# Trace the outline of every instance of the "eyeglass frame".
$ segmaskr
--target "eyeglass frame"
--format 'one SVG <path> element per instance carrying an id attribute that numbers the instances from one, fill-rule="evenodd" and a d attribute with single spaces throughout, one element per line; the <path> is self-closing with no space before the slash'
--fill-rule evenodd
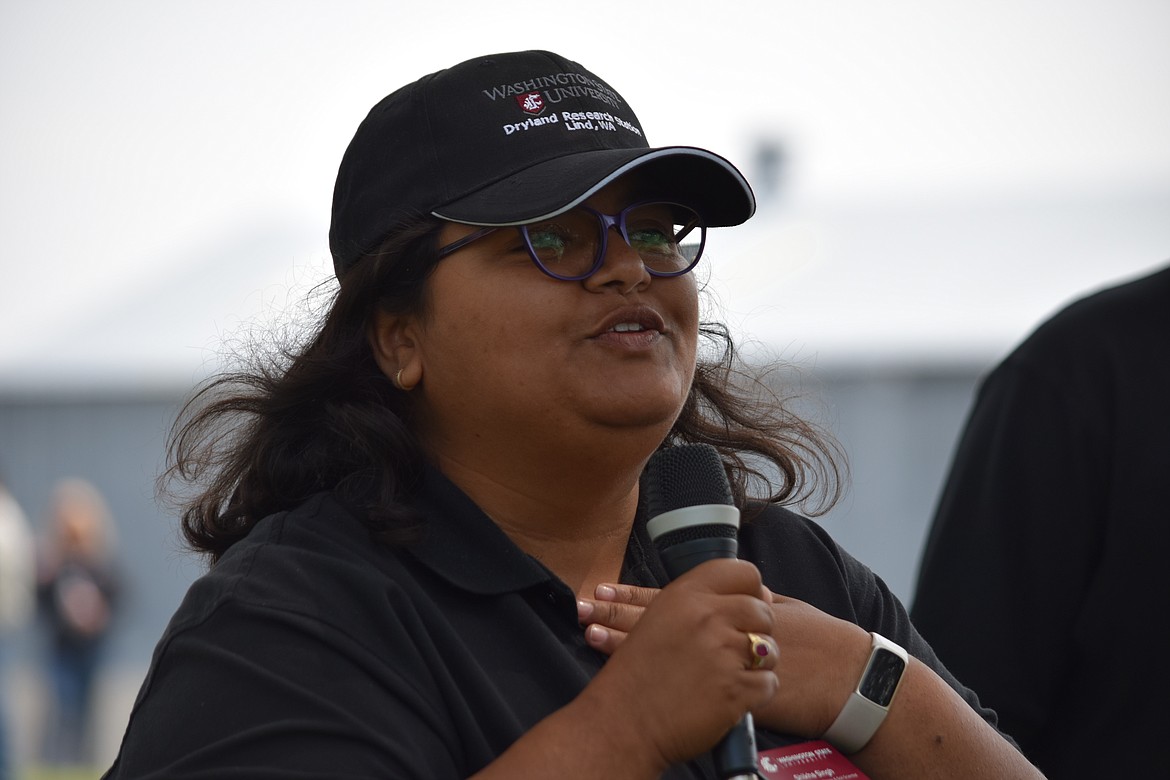
<path id="1" fill-rule="evenodd" d="M 671 278 L 687 274 L 697 265 L 705 247 L 707 225 L 703 223 L 701 215 L 693 208 L 684 204 L 670 201 L 649 200 L 630 204 L 616 214 L 606 214 L 588 206 L 580 205 L 561 213 L 568 213 L 576 209 L 582 209 L 596 216 L 603 228 L 592 266 L 585 274 L 568 276 L 555 273 L 546 267 L 540 260 L 528 234 L 528 226 L 547 221 L 553 217 L 515 225 L 501 225 L 485 227 L 439 248 L 436 260 L 440 260 L 494 232 L 509 227 L 516 228 L 522 237 L 530 258 L 540 271 L 555 279 L 563 281 L 582 281 L 594 275 L 603 265 L 608 246 L 608 237 L 611 230 L 616 227 L 623 241 L 632 248 L 625 223 L 627 214 L 634 209 L 649 205 L 677 206 L 694 213 L 700 220 L 680 234 L 680 239 L 690 235 L 697 227 L 700 231 L 699 244 L 694 256 L 686 267 L 680 271 L 662 272 L 653 270 L 643 262 L 643 266 L 650 275 L 659 278 Z"/>

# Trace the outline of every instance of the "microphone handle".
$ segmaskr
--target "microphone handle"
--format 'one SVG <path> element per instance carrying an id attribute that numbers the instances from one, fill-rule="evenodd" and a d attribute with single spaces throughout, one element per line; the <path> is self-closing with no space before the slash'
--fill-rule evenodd
<path id="1" fill-rule="evenodd" d="M 750 713 L 746 713 L 740 721 L 721 739 L 712 752 L 716 768 L 721 780 L 759 780 L 758 759 L 753 720 Z M 674 544 L 667 549 L 660 551 L 660 556 L 669 577 L 673 580 L 700 563 L 708 560 L 737 557 L 738 542 L 734 537 L 709 536 Z"/>
<path id="2" fill-rule="evenodd" d="M 712 751 L 717 769 L 725 780 L 759 780 L 758 767 L 758 759 L 753 720 L 751 713 L 746 713 L 741 719 L 720 741 Z"/>

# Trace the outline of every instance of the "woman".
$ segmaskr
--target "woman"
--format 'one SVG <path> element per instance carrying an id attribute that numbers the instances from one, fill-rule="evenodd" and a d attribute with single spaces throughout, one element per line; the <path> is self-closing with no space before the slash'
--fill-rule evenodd
<path id="1" fill-rule="evenodd" d="M 755 209 L 749 186 L 729 163 L 702 149 L 649 149 L 636 117 L 617 92 L 580 66 L 548 52 L 523 52 L 473 59 L 402 88 L 374 107 L 350 144 L 338 174 L 330 238 L 340 288 L 324 322 L 309 343 L 275 366 L 218 380 L 177 433 L 175 472 L 207 483 L 183 514 L 186 538 L 214 564 L 193 587 L 160 643 L 110 778 L 155 777 L 705 778 L 718 776 L 708 751 L 745 713 L 754 712 L 761 751 L 830 734 L 871 777 L 1037 777 L 970 693 L 949 677 L 882 583 L 811 524 L 778 506 L 811 494 L 805 475 L 830 466 L 807 426 L 743 400 L 730 382 L 732 352 L 721 330 L 700 325 L 694 275 L 708 226 L 739 224 Z M 742 559 L 706 562 L 669 584 L 648 540 L 638 481 L 652 453 L 685 441 L 717 445 L 743 506 L 760 457 L 778 469 L 779 483 L 739 536 Z M 876 643 L 874 630 L 914 653 L 880 730 L 841 715 Z M 728 347 L 717 361 L 698 360 L 701 332 Z"/>
<path id="2" fill-rule="evenodd" d="M 80 478 L 65 478 L 55 483 L 50 498 L 45 537 L 37 558 L 37 599 L 49 636 L 48 670 L 54 701 L 44 734 L 43 759 L 49 766 L 81 766 L 92 760 L 91 730 L 93 697 L 121 590 L 112 540 L 113 521 L 105 497 L 93 483 Z"/>

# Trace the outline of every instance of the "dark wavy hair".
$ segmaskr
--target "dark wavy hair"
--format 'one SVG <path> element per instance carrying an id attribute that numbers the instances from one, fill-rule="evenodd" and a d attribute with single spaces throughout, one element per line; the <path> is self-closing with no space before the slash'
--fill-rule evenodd
<path id="1" fill-rule="evenodd" d="M 377 537 L 391 545 L 410 540 L 420 521 L 411 508 L 410 494 L 423 469 L 424 453 L 412 430 L 408 395 L 394 387 L 376 363 L 367 337 L 376 311 L 424 314 L 427 305 L 426 281 L 437 260 L 438 221 L 423 217 L 396 231 L 379 250 L 361 259 L 344 276 L 308 342 L 252 351 L 248 365 L 212 377 L 184 404 L 168 440 L 168 465 L 160 480 L 160 491 L 178 505 L 186 544 L 215 562 L 265 516 L 294 507 L 316 492 L 330 491 L 358 510 Z M 789 411 L 761 371 L 750 370 L 740 362 L 728 328 L 716 323 L 702 323 L 699 336 L 706 342 L 685 406 L 662 446 L 707 442 L 721 452 L 737 503 L 745 507 L 751 499 L 800 505 L 811 515 L 824 513 L 841 494 L 841 450 L 830 437 Z"/>

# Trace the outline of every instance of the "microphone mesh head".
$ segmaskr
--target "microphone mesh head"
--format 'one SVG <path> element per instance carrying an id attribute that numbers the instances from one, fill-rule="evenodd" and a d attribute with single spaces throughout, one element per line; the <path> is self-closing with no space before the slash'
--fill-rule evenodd
<path id="1" fill-rule="evenodd" d="M 715 448 L 706 444 L 688 444 L 662 450 L 654 454 L 647 465 L 643 485 L 647 493 L 647 515 L 652 518 L 666 512 L 685 507 L 712 504 L 734 504 L 731 491 L 723 464 Z"/>

